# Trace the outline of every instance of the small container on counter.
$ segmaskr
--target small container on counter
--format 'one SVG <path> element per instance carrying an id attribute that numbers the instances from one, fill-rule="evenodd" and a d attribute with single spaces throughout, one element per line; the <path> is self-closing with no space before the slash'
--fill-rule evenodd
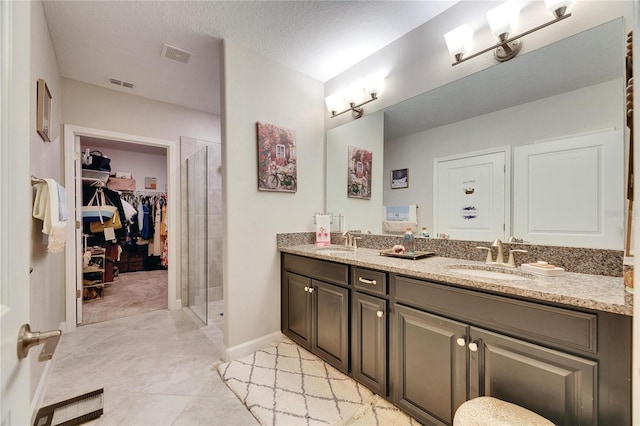
<path id="1" fill-rule="evenodd" d="M 412 228 L 407 228 L 404 237 L 403 241 L 403 245 L 405 249 L 405 254 L 413 254 L 415 251 L 415 240 L 414 235 L 411 229 Z"/>

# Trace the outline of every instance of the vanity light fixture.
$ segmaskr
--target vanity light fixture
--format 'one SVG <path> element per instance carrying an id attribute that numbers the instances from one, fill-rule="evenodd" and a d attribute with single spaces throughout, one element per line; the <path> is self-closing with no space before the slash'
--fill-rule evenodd
<path id="1" fill-rule="evenodd" d="M 325 98 L 326 107 L 331 114 L 331 118 L 335 117 L 350 111 L 355 119 L 360 118 L 363 114 L 363 105 L 372 102 L 378 98 L 384 86 L 384 76 L 381 72 L 369 76 L 343 90 L 329 96 Z"/>
<path id="2" fill-rule="evenodd" d="M 466 24 L 455 29 L 444 35 L 449 52 L 457 60 L 451 65 L 453 66 L 487 52 L 493 50 L 495 59 L 501 62 L 508 61 L 517 55 L 522 47 L 522 37 L 565 19 L 572 15 L 566 11 L 573 4 L 573 0 L 545 0 L 547 7 L 554 15 L 554 19 L 520 34 L 510 36 L 515 30 L 520 10 L 518 3 L 514 0 L 510 0 L 487 12 L 487 19 L 492 32 L 499 40 L 496 44 L 467 57 L 464 56 L 469 52 L 474 31 Z"/>

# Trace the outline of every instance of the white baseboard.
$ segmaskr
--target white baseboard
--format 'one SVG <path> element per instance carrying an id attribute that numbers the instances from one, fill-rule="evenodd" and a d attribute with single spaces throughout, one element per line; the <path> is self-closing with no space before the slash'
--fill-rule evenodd
<path id="1" fill-rule="evenodd" d="M 223 358 L 226 362 L 241 358 L 269 345 L 283 340 L 285 336 L 279 331 L 272 333 L 247 342 L 228 348 L 224 348 Z"/>

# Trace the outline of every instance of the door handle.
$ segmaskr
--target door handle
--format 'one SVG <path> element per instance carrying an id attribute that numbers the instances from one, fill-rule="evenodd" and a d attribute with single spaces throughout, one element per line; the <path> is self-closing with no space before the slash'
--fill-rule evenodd
<path id="1" fill-rule="evenodd" d="M 21 326 L 18 337 L 17 351 L 18 359 L 26 358 L 31 347 L 44 343 L 45 344 L 38 358 L 39 361 L 46 361 L 51 359 L 56 348 L 62 333 L 60 329 L 43 332 L 32 332 L 28 323 Z"/>
<path id="2" fill-rule="evenodd" d="M 372 285 L 376 285 L 377 283 L 377 281 L 375 280 L 371 280 L 361 277 L 358 278 L 359 282 Z"/>

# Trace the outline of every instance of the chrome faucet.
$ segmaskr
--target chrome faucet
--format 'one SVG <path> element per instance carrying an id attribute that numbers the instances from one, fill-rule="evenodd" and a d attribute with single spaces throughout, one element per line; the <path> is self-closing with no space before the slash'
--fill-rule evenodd
<path id="1" fill-rule="evenodd" d="M 507 264 L 504 261 L 504 250 L 502 241 L 499 239 L 495 239 L 491 245 L 491 247 L 497 247 L 497 252 L 496 259 L 497 260 L 493 261 L 492 254 L 492 248 L 488 247 L 476 247 L 477 249 L 486 250 L 487 252 L 487 256 L 484 264 L 491 265 L 496 265 L 515 268 L 516 266 L 514 252 L 527 253 L 527 250 L 517 249 L 509 249 L 509 256 Z"/>

